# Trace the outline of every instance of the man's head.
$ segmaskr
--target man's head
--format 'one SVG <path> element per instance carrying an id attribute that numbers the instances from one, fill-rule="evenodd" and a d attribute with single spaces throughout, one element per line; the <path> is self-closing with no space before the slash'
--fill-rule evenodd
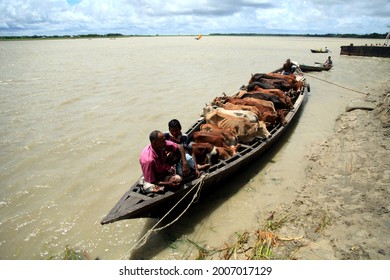
<path id="1" fill-rule="evenodd" d="M 150 133 L 149 138 L 151 144 L 154 150 L 164 150 L 166 145 L 166 142 L 164 134 L 161 131 L 155 130 Z"/>

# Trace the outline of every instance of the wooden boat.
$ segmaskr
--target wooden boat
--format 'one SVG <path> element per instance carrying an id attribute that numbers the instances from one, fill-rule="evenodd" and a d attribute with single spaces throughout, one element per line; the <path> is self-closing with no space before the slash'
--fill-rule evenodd
<path id="1" fill-rule="evenodd" d="M 380 46 L 355 46 L 351 44 L 352 45 L 345 46 L 341 46 L 340 55 L 356 56 L 377 57 L 390 57 L 390 46 L 386 45 Z"/>
<path id="2" fill-rule="evenodd" d="M 322 64 L 310 65 L 300 64 L 300 66 L 299 66 L 302 72 L 306 72 L 323 71 L 327 71 L 331 69 L 333 67 L 331 66 L 325 66 Z"/>
<path id="3" fill-rule="evenodd" d="M 287 112 L 285 117 L 286 123 L 284 126 L 279 123 L 269 131 L 271 135 L 269 139 L 257 138 L 246 144 L 241 144 L 237 154 L 225 160 L 219 160 L 217 164 L 213 165 L 208 169 L 198 178 L 192 177 L 184 180 L 182 186 L 178 189 L 174 191 L 167 191 L 163 193 L 151 193 L 147 194 L 143 193 L 140 183 L 142 177 L 130 187 L 130 189 L 125 193 L 102 221 L 101 224 L 108 224 L 120 220 L 147 217 L 162 217 L 170 209 L 180 201 L 185 198 L 194 198 L 194 195 L 201 191 L 203 192 L 212 190 L 212 187 L 223 181 L 249 163 L 258 158 L 273 144 L 277 141 L 280 137 L 290 126 L 297 117 L 304 103 L 307 93 L 310 89 L 309 84 L 307 84 L 304 76 L 301 73 L 296 79 L 302 81 L 300 90 L 290 90 L 289 95 L 291 95 L 293 103 L 293 108 Z M 191 138 L 195 131 L 199 130 L 201 125 L 205 123 L 205 119 L 202 117 L 196 121 L 185 133 Z"/>
<path id="4" fill-rule="evenodd" d="M 331 52 L 327 49 L 323 50 L 321 49 L 310 49 L 312 53 L 326 53 Z"/>

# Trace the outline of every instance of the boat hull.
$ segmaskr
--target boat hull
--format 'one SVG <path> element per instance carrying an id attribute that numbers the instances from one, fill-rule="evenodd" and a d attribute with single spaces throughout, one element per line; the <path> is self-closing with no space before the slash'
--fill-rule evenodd
<path id="1" fill-rule="evenodd" d="M 314 53 L 327 53 L 330 51 L 320 50 L 311 49 L 311 52 Z"/>
<path id="2" fill-rule="evenodd" d="M 322 66 L 317 66 L 305 65 L 301 64 L 300 67 L 300 68 L 302 71 L 303 72 L 314 72 L 327 71 L 331 69 L 332 67 L 333 66 L 328 67 Z"/>

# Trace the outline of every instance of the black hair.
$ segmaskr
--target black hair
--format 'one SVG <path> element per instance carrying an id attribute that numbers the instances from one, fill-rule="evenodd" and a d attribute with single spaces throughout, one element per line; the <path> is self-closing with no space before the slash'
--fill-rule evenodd
<path id="1" fill-rule="evenodd" d="M 149 136 L 149 139 L 151 143 L 155 142 L 158 138 L 159 133 L 162 133 L 158 130 L 155 130 L 151 132 Z"/>
<path id="2" fill-rule="evenodd" d="M 171 119 L 173 120 L 169 121 L 168 126 L 168 128 L 177 128 L 181 130 L 182 128 L 180 122 L 176 119 Z"/>

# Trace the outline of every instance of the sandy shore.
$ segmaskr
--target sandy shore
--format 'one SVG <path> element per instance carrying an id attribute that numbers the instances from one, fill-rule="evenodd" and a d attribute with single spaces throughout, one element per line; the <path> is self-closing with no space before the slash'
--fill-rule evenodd
<path id="1" fill-rule="evenodd" d="M 270 232 L 274 236 L 271 259 L 325 260 L 390 260 L 390 252 L 390 175 L 390 81 L 376 88 L 370 88 L 367 96 L 357 95 L 357 104 L 363 103 L 374 108 L 373 110 L 357 109 L 343 113 L 336 119 L 334 134 L 330 137 L 310 146 L 305 157 L 306 182 L 298 189 L 293 203 L 281 205 L 272 211 L 268 210 L 258 214 L 259 220 L 266 221 L 267 226 L 261 225 L 245 247 L 254 249 L 260 232 Z M 238 257 L 247 259 L 249 250 L 245 254 Z M 275 228 L 269 231 L 269 225 Z M 233 237 L 229 243 L 234 244 Z"/>
<path id="2" fill-rule="evenodd" d="M 294 203 L 290 205 L 282 205 L 279 209 L 275 209 L 274 221 L 288 215 L 287 220 L 278 232 L 279 236 L 298 237 L 302 238 L 289 244 L 281 244 L 273 249 L 275 253 L 283 258 L 283 252 L 288 258 L 313 260 L 352 259 L 377 260 L 390 258 L 390 190 L 390 81 L 377 88 L 372 88 L 367 96 L 360 99 L 375 105 L 375 110 L 366 110 L 358 109 L 343 113 L 336 121 L 334 135 L 322 141 L 311 146 L 306 156 L 307 162 L 307 180 L 297 193 Z"/>

